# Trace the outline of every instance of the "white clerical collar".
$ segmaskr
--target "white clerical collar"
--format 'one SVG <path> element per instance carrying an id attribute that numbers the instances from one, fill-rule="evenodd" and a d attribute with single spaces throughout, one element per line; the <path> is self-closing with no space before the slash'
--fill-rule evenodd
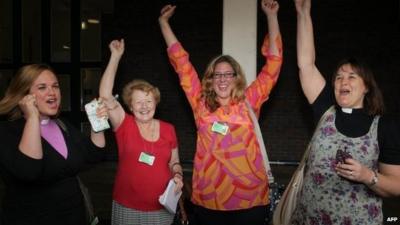
<path id="1" fill-rule="evenodd" d="M 50 122 L 50 118 L 44 118 L 40 120 L 40 124 L 42 125 L 46 125 Z"/>
<path id="2" fill-rule="evenodd" d="M 352 108 L 341 108 L 342 112 L 350 114 L 354 111 L 353 110 Z"/>

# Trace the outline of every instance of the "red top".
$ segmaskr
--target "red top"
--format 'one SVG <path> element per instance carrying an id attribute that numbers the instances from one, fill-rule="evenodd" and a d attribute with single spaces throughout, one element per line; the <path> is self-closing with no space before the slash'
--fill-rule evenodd
<path id="1" fill-rule="evenodd" d="M 158 140 L 154 142 L 150 142 L 142 138 L 133 115 L 126 114 L 122 123 L 115 132 L 118 149 L 119 161 L 114 186 L 113 199 L 120 204 L 126 207 L 144 211 L 162 210 L 163 206 L 159 204 L 158 199 L 165 189 L 171 176 L 170 170 L 168 164 L 170 160 L 172 150 L 177 147 L 177 141 L 174 127 L 170 124 L 166 122 L 160 121 L 160 136 Z M 141 152 L 146 152 L 156 157 L 152 166 L 146 164 L 138 161 Z"/>

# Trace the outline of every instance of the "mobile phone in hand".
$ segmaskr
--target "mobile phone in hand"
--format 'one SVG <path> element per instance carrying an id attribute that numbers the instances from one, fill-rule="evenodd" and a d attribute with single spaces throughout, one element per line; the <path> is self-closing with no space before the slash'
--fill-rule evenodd
<path id="1" fill-rule="evenodd" d="M 97 109 L 99 105 L 98 101 L 95 99 L 85 105 L 85 110 L 92 128 L 94 132 L 99 132 L 110 128 L 110 126 L 106 118 L 102 117 L 97 117 L 96 112 Z"/>
<path id="2" fill-rule="evenodd" d="M 340 149 L 338 149 L 336 153 L 336 161 L 339 163 L 345 164 L 346 163 L 345 160 L 349 158 L 352 158 L 351 154 L 345 150 L 344 151 Z"/>

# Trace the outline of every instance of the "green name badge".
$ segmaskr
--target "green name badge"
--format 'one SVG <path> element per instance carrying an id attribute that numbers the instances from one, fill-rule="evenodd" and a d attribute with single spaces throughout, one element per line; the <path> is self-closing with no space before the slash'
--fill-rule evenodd
<path id="1" fill-rule="evenodd" d="M 138 161 L 149 165 L 152 166 L 155 160 L 155 156 L 152 155 L 145 152 L 141 152 L 139 158 L 139 160 Z"/>
<path id="2" fill-rule="evenodd" d="M 229 127 L 226 124 L 215 121 L 212 126 L 211 130 L 214 132 L 224 135 L 226 135 L 228 131 Z"/>

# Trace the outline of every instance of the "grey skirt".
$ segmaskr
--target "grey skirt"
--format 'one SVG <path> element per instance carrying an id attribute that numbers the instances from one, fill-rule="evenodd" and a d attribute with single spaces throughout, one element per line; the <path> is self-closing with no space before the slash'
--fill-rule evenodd
<path id="1" fill-rule="evenodd" d="M 163 209 L 155 211 L 141 211 L 125 207 L 121 205 L 114 201 L 112 203 L 112 213 L 111 224 L 114 225 L 171 225 L 174 217 L 175 216 L 167 211 L 168 210 Z"/>

